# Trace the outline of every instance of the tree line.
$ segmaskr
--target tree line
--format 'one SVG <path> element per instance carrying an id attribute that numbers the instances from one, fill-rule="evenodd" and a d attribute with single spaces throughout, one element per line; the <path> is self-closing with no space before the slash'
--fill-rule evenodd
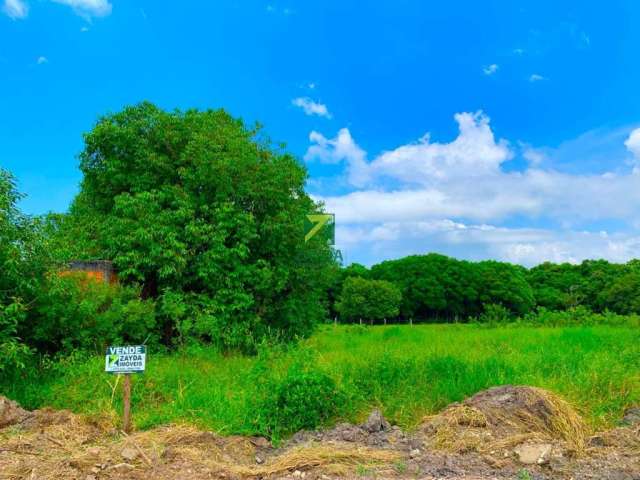
<path id="1" fill-rule="evenodd" d="M 463 322 L 480 318 L 489 311 L 496 314 L 496 305 L 509 317 L 520 317 L 542 308 L 553 311 L 565 311 L 580 306 L 596 313 L 608 311 L 623 315 L 640 314 L 640 261 L 633 260 L 625 264 L 611 263 L 605 260 L 586 260 L 579 264 L 555 264 L 547 262 L 530 269 L 504 262 L 492 261 L 470 262 L 433 253 L 426 255 L 416 255 L 377 264 L 368 269 L 361 265 L 353 264 L 339 272 L 331 289 L 332 313 L 344 321 L 364 320 L 371 323 L 382 320 L 393 321 Z"/>

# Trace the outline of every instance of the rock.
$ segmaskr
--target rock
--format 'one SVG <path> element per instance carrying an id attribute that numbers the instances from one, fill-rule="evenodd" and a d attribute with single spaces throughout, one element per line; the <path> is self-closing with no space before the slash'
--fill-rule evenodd
<path id="1" fill-rule="evenodd" d="M 597 436 L 592 436 L 588 441 L 588 445 L 592 447 L 604 447 L 605 445 L 605 441 L 603 437 L 599 435 L 595 435 Z"/>
<path id="2" fill-rule="evenodd" d="M 515 450 L 515 452 L 519 460 L 522 464 L 529 465 L 537 464 L 539 465 L 547 463 L 553 446 L 549 444 L 526 444 L 518 446 Z"/>
<path id="3" fill-rule="evenodd" d="M 257 455 L 255 456 L 255 460 L 257 464 L 261 464 L 264 463 L 264 459 L 261 457 Z"/>
<path id="4" fill-rule="evenodd" d="M 301 471 L 297 470 L 296 469 L 293 473 L 293 476 L 297 478 L 301 477 L 302 473 Z"/>
<path id="5" fill-rule="evenodd" d="M 633 426 L 640 423 L 640 407 L 634 407 L 626 410 L 623 417 L 621 421 L 622 425 L 629 426 Z"/>
<path id="6" fill-rule="evenodd" d="M 121 456 L 126 460 L 130 461 L 135 460 L 138 456 L 138 452 L 134 449 L 129 447 L 125 447 L 121 452 Z"/>
<path id="7" fill-rule="evenodd" d="M 380 432 L 386 430 L 390 428 L 390 424 L 383 416 L 379 409 L 373 410 L 368 419 L 362 426 L 363 429 L 371 433 Z"/>
<path id="8" fill-rule="evenodd" d="M 96 476 L 94 475 L 87 475 L 85 479 L 86 480 L 96 480 Z"/>
<path id="9" fill-rule="evenodd" d="M 253 437 L 249 440 L 253 445 L 259 448 L 270 448 L 271 444 L 269 440 L 263 437 Z"/>
<path id="10" fill-rule="evenodd" d="M 30 416 L 30 413 L 21 408 L 16 402 L 10 400 L 5 397 L 0 396 L 0 428 L 2 428 L 16 424 L 21 422 Z"/>
<path id="11" fill-rule="evenodd" d="M 419 449 L 414 449 L 412 450 L 411 450 L 409 455 L 411 459 L 412 458 L 415 458 L 419 456 L 421 452 Z"/>
<path id="12" fill-rule="evenodd" d="M 91 447 L 87 449 L 87 453 L 93 456 L 97 456 L 101 453 L 101 449 L 98 447 Z"/>

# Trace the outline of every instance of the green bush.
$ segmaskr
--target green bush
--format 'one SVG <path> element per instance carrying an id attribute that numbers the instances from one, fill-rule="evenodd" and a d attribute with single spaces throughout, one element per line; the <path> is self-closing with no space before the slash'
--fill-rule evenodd
<path id="1" fill-rule="evenodd" d="M 505 323 L 511 320 L 512 318 L 511 312 L 506 308 L 499 304 L 485 304 L 483 313 L 479 317 L 478 319 L 480 323 L 492 325 Z"/>
<path id="2" fill-rule="evenodd" d="M 255 415 L 254 424 L 257 431 L 277 441 L 287 435 L 305 429 L 314 429 L 325 424 L 339 415 L 345 405 L 346 396 L 329 374 L 314 367 L 316 360 L 304 350 L 293 353 L 294 359 L 284 375 L 280 376 L 272 370 L 274 350 L 270 351 L 269 358 L 261 358 L 254 367 L 253 372 L 256 388 L 256 397 L 249 399 L 250 409 Z"/>
<path id="3" fill-rule="evenodd" d="M 20 334 L 30 345 L 36 345 L 41 352 L 53 353 L 64 351 L 67 355 L 74 349 L 89 350 L 102 353 L 108 343 L 121 342 L 141 343 L 146 340 L 154 343 L 158 339 L 154 333 L 155 321 L 154 306 L 153 302 L 140 300 L 138 289 L 106 284 L 89 279 L 82 273 L 62 276 L 53 275 L 48 278 L 27 319 L 22 322 Z"/>
<path id="4" fill-rule="evenodd" d="M 568 326 L 593 326 L 598 325 L 625 326 L 636 327 L 640 326 L 640 316 L 636 314 L 630 315 L 622 315 L 607 311 L 600 313 L 595 313 L 583 306 L 578 306 L 564 311 L 553 311 L 540 307 L 536 312 L 525 315 L 521 320 L 526 324 L 537 326 L 557 327 Z"/>
<path id="5" fill-rule="evenodd" d="M 24 368 L 33 353 L 29 347 L 20 341 L 17 335 L 17 330 L 19 323 L 23 321 L 25 316 L 24 307 L 19 303 L 15 302 L 6 306 L 0 305 L 0 377 L 6 376 L 16 370 Z"/>

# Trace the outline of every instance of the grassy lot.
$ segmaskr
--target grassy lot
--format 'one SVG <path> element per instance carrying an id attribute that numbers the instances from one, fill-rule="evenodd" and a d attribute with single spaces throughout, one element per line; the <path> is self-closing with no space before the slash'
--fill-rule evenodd
<path id="1" fill-rule="evenodd" d="M 208 348 L 191 348 L 169 355 L 149 354 L 146 374 L 134 378 L 134 421 L 139 429 L 163 423 L 185 421 L 222 433 L 286 435 L 298 427 L 332 423 L 339 419 L 361 420 L 374 405 L 380 407 L 388 418 L 406 427 L 416 425 L 422 417 L 488 387 L 503 384 L 527 384 L 552 390 L 571 402 L 595 429 L 614 425 L 625 407 L 640 403 L 640 329 L 602 326 L 594 327 L 540 328 L 518 327 L 484 328 L 472 325 L 422 325 L 377 327 L 343 326 L 325 326 L 312 338 L 286 350 L 265 350 L 258 357 L 224 356 Z M 121 408 L 119 388 L 114 388 L 117 378 L 104 373 L 103 357 L 86 361 L 72 361 L 51 367 L 37 376 L 16 381 L 2 388 L 5 394 L 32 408 L 47 405 L 93 415 L 117 415 Z"/>

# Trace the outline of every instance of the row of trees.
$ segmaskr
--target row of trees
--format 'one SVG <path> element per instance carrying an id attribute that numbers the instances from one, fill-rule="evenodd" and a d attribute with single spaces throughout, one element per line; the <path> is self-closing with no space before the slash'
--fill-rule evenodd
<path id="1" fill-rule="evenodd" d="M 462 321 L 479 317 L 498 304 L 510 316 L 522 316 L 541 307 L 549 310 L 560 311 L 582 306 L 594 312 L 610 311 L 621 314 L 640 313 L 640 261 L 633 260 L 626 264 L 613 264 L 603 260 L 587 260 L 578 265 L 545 263 L 530 269 L 508 263 L 492 261 L 472 262 L 459 260 L 436 254 L 428 254 L 381 262 L 370 269 L 355 264 L 341 270 L 332 288 L 334 314 L 347 321 L 362 319 L 369 321 L 398 318 L 432 321 Z M 376 312 L 368 315 L 363 312 Z"/>

